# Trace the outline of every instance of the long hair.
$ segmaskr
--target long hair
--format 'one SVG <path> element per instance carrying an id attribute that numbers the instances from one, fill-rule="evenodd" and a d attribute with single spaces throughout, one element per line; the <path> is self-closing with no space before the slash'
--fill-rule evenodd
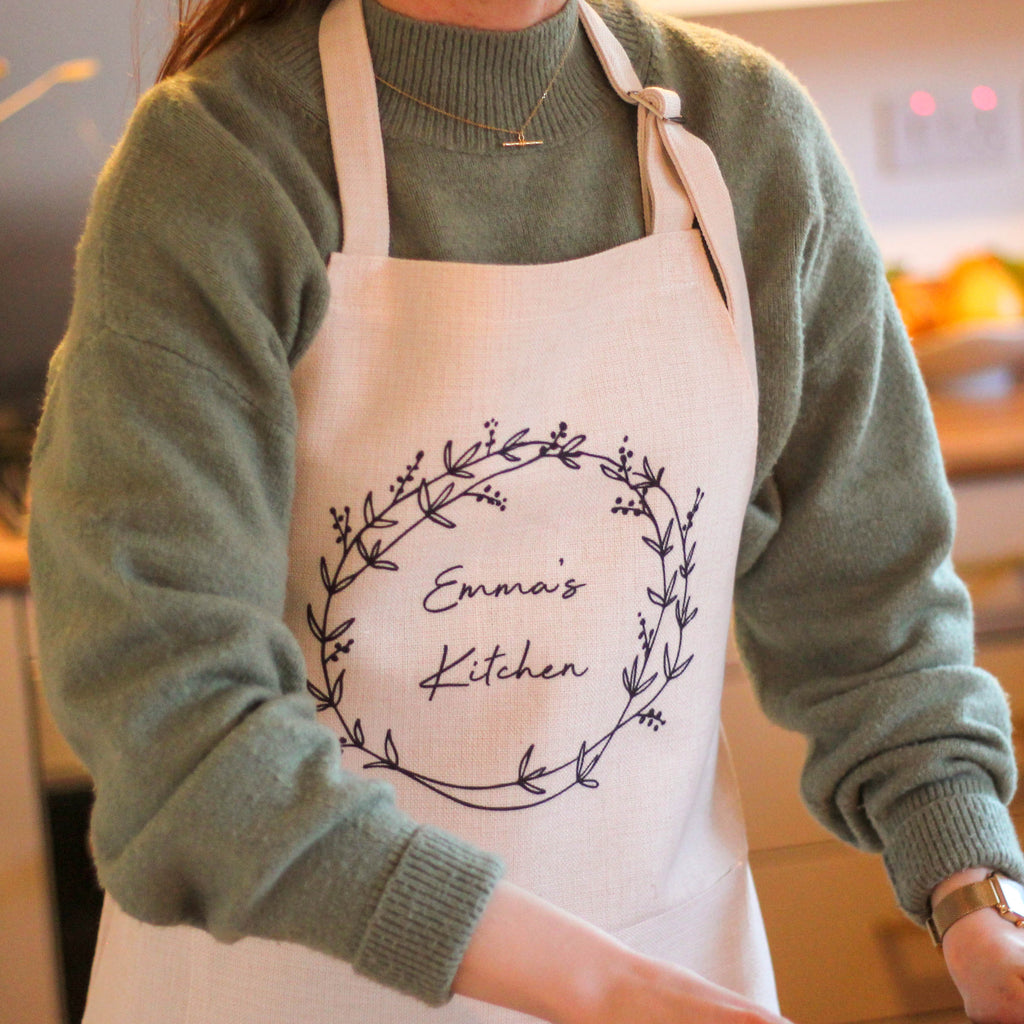
<path id="1" fill-rule="evenodd" d="M 227 39 L 244 26 L 253 22 L 274 20 L 309 0 L 178 0 L 178 20 L 174 39 L 157 75 L 157 82 L 185 69 Z"/>

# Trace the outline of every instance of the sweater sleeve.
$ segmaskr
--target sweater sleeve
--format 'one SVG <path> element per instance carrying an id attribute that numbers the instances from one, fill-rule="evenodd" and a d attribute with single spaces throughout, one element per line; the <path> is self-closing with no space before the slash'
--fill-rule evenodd
<path id="1" fill-rule="evenodd" d="M 44 682 L 56 716 L 96 782 L 92 845 L 101 882 L 126 911 L 152 924 L 195 924 L 227 942 L 247 935 L 299 943 L 351 962 L 360 972 L 432 1003 L 443 1003 L 473 928 L 501 871 L 496 859 L 439 830 L 417 826 L 395 808 L 390 787 L 343 771 L 334 734 L 317 722 L 298 645 L 282 623 L 295 430 L 288 363 L 318 324 L 327 298 L 322 251 L 337 241 L 337 199 L 294 147 L 262 140 L 287 139 L 286 120 L 313 116 L 278 103 L 279 125 L 262 125 L 240 108 L 242 90 L 214 90 L 180 75 L 143 100 L 128 133 L 102 179 L 79 251 L 75 304 L 67 334 L 54 360 L 33 466 L 32 565 Z"/>
<path id="2" fill-rule="evenodd" d="M 901 905 L 918 921 L 926 917 L 929 892 L 943 877 L 969 866 L 991 866 L 1020 879 L 1024 864 L 1006 807 L 1016 781 L 1006 701 L 995 679 L 973 666 L 972 616 L 966 591 L 951 567 L 953 509 L 925 391 L 851 183 L 813 106 L 781 71 L 768 69 L 754 92 L 759 127 L 749 126 L 756 153 L 730 154 L 730 140 L 717 139 L 733 179 L 752 300 L 762 396 L 758 481 L 747 520 L 736 592 L 736 636 L 762 702 L 771 718 L 809 738 L 802 792 L 812 812 L 837 835 L 866 849 L 881 850 Z M 751 165 L 772 169 L 754 181 L 744 176 Z"/>

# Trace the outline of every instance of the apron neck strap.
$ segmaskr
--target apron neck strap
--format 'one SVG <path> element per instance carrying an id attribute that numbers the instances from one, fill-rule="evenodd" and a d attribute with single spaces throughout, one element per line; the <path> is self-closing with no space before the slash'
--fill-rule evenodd
<path id="1" fill-rule="evenodd" d="M 329 126 L 343 220 L 343 251 L 354 255 L 388 256 L 390 231 L 383 141 L 379 121 L 376 81 L 364 23 L 361 0 L 332 0 L 320 22 L 319 45 Z"/>
<path id="2" fill-rule="evenodd" d="M 656 124 L 662 118 L 678 116 L 680 103 L 677 95 L 662 89 L 645 90 L 624 48 L 602 19 L 585 0 L 579 0 L 580 19 L 611 86 L 624 101 L 638 107 L 638 154 L 643 200 L 645 231 L 648 235 L 690 229 L 694 216 L 693 209 L 667 159 Z"/>
<path id="3" fill-rule="evenodd" d="M 366 33 L 361 0 L 332 0 L 320 23 L 319 44 L 331 140 L 343 219 L 343 251 L 348 254 L 378 257 L 388 256 L 390 236 L 386 173 L 373 64 Z M 663 133 L 657 130 L 658 122 L 678 114 L 678 98 L 664 90 L 645 90 L 622 45 L 585 0 L 578 0 L 580 19 L 613 89 L 625 101 L 638 107 L 638 153 L 644 197 L 645 227 L 648 234 L 689 229 L 694 211 L 663 149 Z"/>

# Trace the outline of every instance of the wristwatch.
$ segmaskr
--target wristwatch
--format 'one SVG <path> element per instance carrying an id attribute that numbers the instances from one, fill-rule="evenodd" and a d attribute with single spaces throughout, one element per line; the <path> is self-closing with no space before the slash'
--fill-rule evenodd
<path id="1" fill-rule="evenodd" d="M 1024 927 L 1024 886 L 993 871 L 983 880 L 968 884 L 954 890 L 941 899 L 928 919 L 927 924 L 935 945 L 941 945 L 942 939 L 949 927 L 961 918 L 975 911 L 991 907 L 1017 927 Z"/>

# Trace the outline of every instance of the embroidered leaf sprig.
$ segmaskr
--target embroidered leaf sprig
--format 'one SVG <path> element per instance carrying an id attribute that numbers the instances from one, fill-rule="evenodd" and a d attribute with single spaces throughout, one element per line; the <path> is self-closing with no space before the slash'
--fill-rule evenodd
<path id="1" fill-rule="evenodd" d="M 545 789 L 535 784 L 533 780 L 543 777 L 547 771 L 547 767 L 541 767 L 529 770 L 529 763 L 536 745 L 530 744 L 519 764 L 517 784 L 531 794 L 542 795 L 546 792 Z"/>
<path id="2" fill-rule="evenodd" d="M 452 458 L 453 441 L 447 440 L 443 454 L 443 462 L 447 473 L 453 477 L 460 479 L 473 479 L 474 474 L 464 467 L 470 464 L 479 451 L 481 446 L 480 442 L 476 442 L 456 459 Z"/>
<path id="3" fill-rule="evenodd" d="M 423 479 L 417 492 L 418 504 L 426 519 L 448 529 L 454 529 L 456 525 L 453 521 L 442 515 L 439 510 L 451 502 L 451 496 L 455 486 L 453 482 L 448 483 L 439 495 L 434 498 L 431 497 L 427 480 Z"/>
<path id="4" fill-rule="evenodd" d="M 357 549 L 365 564 L 369 568 L 387 571 L 397 571 L 399 567 L 395 562 L 382 557 L 382 543 L 380 539 L 375 540 L 369 550 L 366 546 L 361 535 L 357 535 L 356 544 Z"/>
<path id="5" fill-rule="evenodd" d="M 376 529 L 380 530 L 387 529 L 398 525 L 398 521 L 376 513 L 374 508 L 372 491 L 367 493 L 364 503 L 363 510 L 364 521 L 366 529 Z"/>
<path id="6" fill-rule="evenodd" d="M 575 774 L 577 784 L 589 789 L 593 789 L 599 786 L 598 781 L 589 777 L 599 759 L 600 755 L 596 755 L 587 764 L 586 760 L 588 752 L 587 742 L 584 740 L 581 745 L 576 759 Z"/>
<path id="7" fill-rule="evenodd" d="M 509 462 L 518 463 L 522 461 L 522 457 L 516 453 L 516 449 L 523 443 L 529 432 L 529 428 L 525 428 L 514 433 L 501 447 L 498 451 L 498 455 Z"/>
<path id="8" fill-rule="evenodd" d="M 624 687 L 632 699 L 647 690 L 658 678 L 657 672 L 646 678 L 642 678 L 643 662 L 642 664 L 638 654 L 633 660 L 630 670 L 623 669 L 622 675 Z"/>
<path id="9" fill-rule="evenodd" d="M 639 723 L 653 729 L 654 733 L 658 731 L 660 727 L 666 724 L 665 720 L 661 712 L 653 709 L 649 709 L 639 714 L 638 719 Z"/>
<path id="10" fill-rule="evenodd" d="M 380 767 L 394 769 L 398 769 L 400 764 L 397 749 L 392 735 L 392 731 L 388 729 L 385 737 L 383 758 L 369 763 L 364 766 L 367 769 Z"/>
<path id="11" fill-rule="evenodd" d="M 326 686 L 326 692 L 320 689 L 307 679 L 306 687 L 316 702 L 318 712 L 330 709 L 337 711 L 340 705 L 343 689 L 344 669 L 334 680 Z"/>

